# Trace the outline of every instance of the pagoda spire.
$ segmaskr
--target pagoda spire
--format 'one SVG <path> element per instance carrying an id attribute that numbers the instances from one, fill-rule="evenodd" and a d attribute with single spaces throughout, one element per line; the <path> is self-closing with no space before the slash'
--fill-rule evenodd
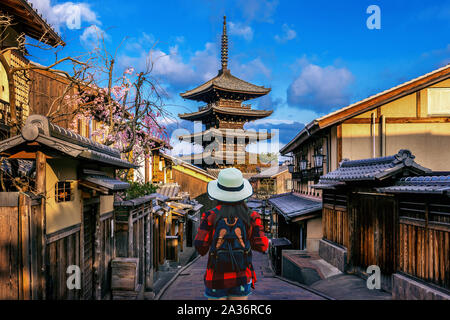
<path id="1" fill-rule="evenodd" d="M 223 30 L 221 48 L 221 56 L 222 70 L 220 71 L 224 71 L 228 70 L 228 39 L 226 25 L 226 16 L 224 16 L 223 25 Z"/>

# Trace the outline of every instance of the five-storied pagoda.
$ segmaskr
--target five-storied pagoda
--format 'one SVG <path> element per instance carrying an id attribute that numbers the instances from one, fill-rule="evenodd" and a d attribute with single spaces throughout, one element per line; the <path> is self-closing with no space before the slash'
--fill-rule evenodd
<path id="1" fill-rule="evenodd" d="M 226 27 L 226 17 L 224 17 L 221 53 L 221 61 L 222 67 L 219 71 L 217 76 L 196 88 L 180 94 L 182 98 L 205 102 L 206 106 L 200 107 L 198 111 L 179 115 L 181 119 L 192 121 L 201 121 L 204 127 L 204 131 L 179 137 L 180 140 L 197 143 L 203 145 L 203 152 L 182 157 L 184 159 L 213 173 L 220 169 L 233 166 L 247 173 L 256 172 L 256 167 L 262 166 L 257 155 L 246 152 L 246 146 L 250 143 L 270 139 L 271 134 L 244 130 L 244 123 L 266 117 L 272 114 L 273 110 L 262 110 L 252 109 L 250 105 L 242 102 L 263 96 L 269 93 L 271 89 L 249 83 L 232 75 L 228 67 L 228 39 Z"/>

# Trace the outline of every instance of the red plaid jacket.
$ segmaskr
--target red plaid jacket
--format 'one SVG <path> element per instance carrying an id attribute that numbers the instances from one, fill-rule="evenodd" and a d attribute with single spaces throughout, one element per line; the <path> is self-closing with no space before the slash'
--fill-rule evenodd
<path id="1" fill-rule="evenodd" d="M 255 272 L 251 263 L 245 271 L 222 273 L 217 272 L 213 269 L 207 268 L 204 278 L 205 286 L 211 289 L 225 289 L 247 284 L 252 280 L 252 286 L 254 289 L 254 283 L 257 281 Z M 212 210 L 211 210 L 202 214 L 200 225 L 194 243 L 199 254 L 203 256 L 207 254 L 210 248 L 214 233 L 214 228 L 216 213 Z M 261 252 L 265 252 L 268 247 L 268 238 L 265 236 L 260 216 L 257 212 L 252 212 L 251 217 L 251 225 L 247 232 L 247 239 L 249 239 L 252 249 Z M 215 209 L 220 210 L 222 206 L 218 205 Z M 210 257 L 208 259 L 208 266 L 210 265 L 209 261 Z"/>

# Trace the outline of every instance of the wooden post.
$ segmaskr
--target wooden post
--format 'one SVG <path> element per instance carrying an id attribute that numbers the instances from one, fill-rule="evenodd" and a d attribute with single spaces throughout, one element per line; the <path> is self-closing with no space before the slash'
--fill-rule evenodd
<path id="1" fill-rule="evenodd" d="M 152 245 L 151 241 L 152 237 L 152 219 L 151 206 L 148 210 L 151 212 L 145 216 L 145 228 L 144 232 L 145 236 L 144 235 L 145 241 L 145 283 L 144 290 L 150 290 L 153 288 L 152 269 Z"/>
<path id="2" fill-rule="evenodd" d="M 183 252 L 184 240 L 184 222 L 180 221 L 178 230 L 180 243 L 180 251 Z"/>
<path id="3" fill-rule="evenodd" d="M 157 215 L 154 219 L 153 234 L 153 247 L 152 245 L 153 251 L 153 267 L 157 270 L 159 262 L 159 247 L 160 237 L 159 239 L 160 231 L 159 232 L 160 225 L 160 221 L 158 216 Z"/>
<path id="4" fill-rule="evenodd" d="M 165 214 L 161 215 L 163 216 L 160 216 L 160 227 L 159 225 L 160 231 L 160 241 L 159 264 L 163 264 L 165 259 L 165 255 L 166 239 L 166 231 Z"/>
<path id="5" fill-rule="evenodd" d="M 21 285 L 19 290 L 21 299 L 25 300 L 29 300 L 31 296 L 31 284 L 30 267 L 29 244 L 29 211 L 30 199 L 25 194 L 19 194 L 19 207 L 20 229 L 21 266 L 20 271 Z"/>
<path id="6" fill-rule="evenodd" d="M 95 204 L 95 226 L 94 243 L 95 247 L 94 248 L 95 254 L 93 263 L 94 279 L 94 300 L 101 300 L 101 286 L 100 263 L 101 251 L 102 245 L 102 241 L 100 235 L 100 213 L 99 206 Z"/>
<path id="7" fill-rule="evenodd" d="M 133 257 L 133 223 L 132 214 L 129 214 L 128 223 L 128 248 L 127 257 Z"/>
<path id="8" fill-rule="evenodd" d="M 150 181 L 150 161 L 149 156 L 147 153 L 145 156 L 145 183 L 151 182 Z"/>
<path id="9" fill-rule="evenodd" d="M 45 154 L 40 151 L 36 151 L 36 190 L 38 194 L 42 196 L 40 208 L 40 226 L 40 231 L 38 237 L 40 238 L 41 250 L 40 254 L 41 268 L 41 279 L 40 284 L 41 296 L 44 301 L 46 298 L 46 243 L 45 239 L 46 231 L 46 158 Z"/>

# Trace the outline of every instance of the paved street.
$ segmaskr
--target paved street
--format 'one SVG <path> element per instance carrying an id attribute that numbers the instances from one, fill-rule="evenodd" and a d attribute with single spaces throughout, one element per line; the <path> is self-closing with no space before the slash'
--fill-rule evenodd
<path id="1" fill-rule="evenodd" d="M 268 255 L 254 252 L 253 262 L 258 280 L 255 286 L 256 288 L 248 300 L 323 300 L 324 298 L 300 287 L 276 278 L 269 267 Z M 172 283 L 160 298 L 162 300 L 206 300 L 203 294 L 204 290 L 203 277 L 206 267 L 207 255 L 197 260 L 180 274 L 176 280 Z"/>

